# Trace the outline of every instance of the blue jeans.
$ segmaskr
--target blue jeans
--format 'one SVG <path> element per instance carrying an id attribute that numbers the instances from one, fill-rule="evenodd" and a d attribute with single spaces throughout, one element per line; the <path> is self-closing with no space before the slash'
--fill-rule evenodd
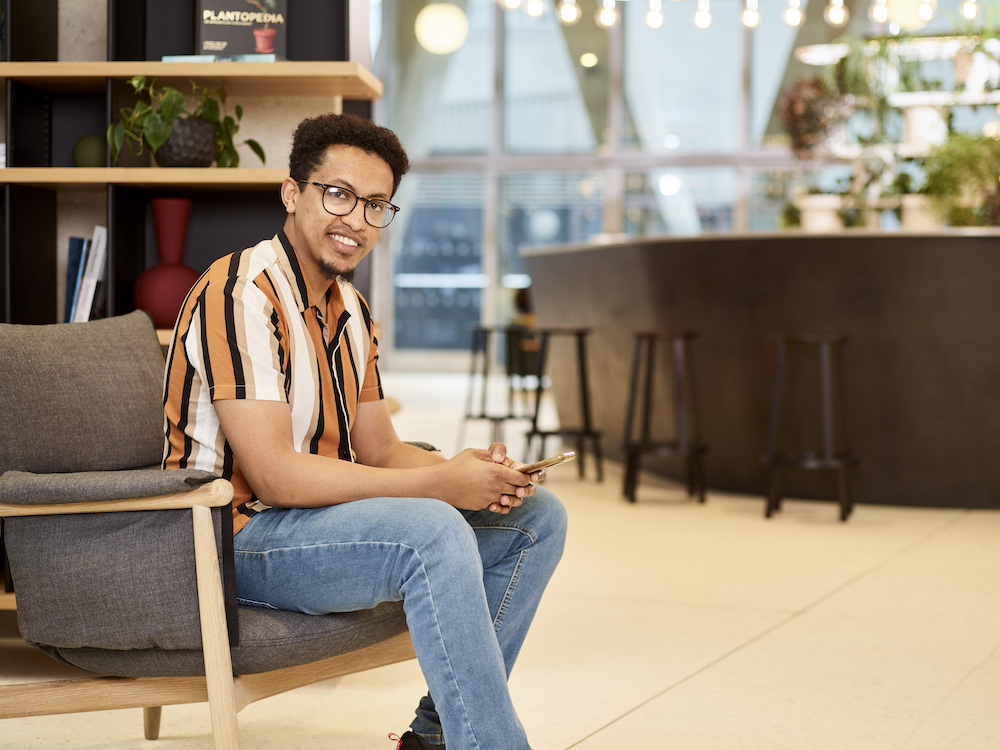
<path id="1" fill-rule="evenodd" d="M 507 678 L 519 652 L 543 592 L 561 556 L 566 532 L 566 511 L 554 495 L 542 488 L 508 515 L 458 510 L 436 499 L 375 498 L 318 509 L 271 509 L 256 516 L 235 537 L 235 553 L 238 595 L 241 603 L 316 614 L 365 609 L 386 601 L 402 601 L 416 655 L 431 693 L 420 701 L 411 730 L 433 743 L 447 742 L 448 750 L 525 750 L 530 747 L 507 690 Z"/>

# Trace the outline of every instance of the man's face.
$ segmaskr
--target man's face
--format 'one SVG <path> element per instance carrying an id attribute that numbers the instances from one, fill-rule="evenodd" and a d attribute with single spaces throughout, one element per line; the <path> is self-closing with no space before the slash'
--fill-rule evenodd
<path id="1" fill-rule="evenodd" d="M 303 186 L 301 192 L 297 183 L 288 178 L 282 186 L 282 196 L 288 215 L 285 228 L 310 287 L 316 291 L 325 290 L 331 281 L 340 276 L 350 280 L 360 262 L 374 247 L 380 231 L 366 222 L 364 215 L 365 200 L 360 200 L 349 214 L 338 216 L 328 213 L 323 206 L 323 189 L 312 185 Z M 393 175 L 390 167 L 382 158 L 351 146 L 337 145 L 328 148 L 323 160 L 313 174 L 304 177 L 309 181 L 346 188 L 362 198 L 390 200 L 393 186 Z"/>

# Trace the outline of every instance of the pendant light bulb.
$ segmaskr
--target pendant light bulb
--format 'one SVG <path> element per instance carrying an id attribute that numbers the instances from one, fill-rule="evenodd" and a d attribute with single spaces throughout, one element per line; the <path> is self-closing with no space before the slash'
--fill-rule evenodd
<path id="1" fill-rule="evenodd" d="M 873 23 L 880 24 L 885 24 L 888 20 L 888 15 L 887 0 L 874 0 L 868 11 L 869 18 Z"/>
<path id="2" fill-rule="evenodd" d="M 645 19 L 646 26 L 651 29 L 658 29 L 662 28 L 664 21 L 664 17 L 662 11 L 662 0 L 649 0 L 649 8 L 646 14 Z"/>
<path id="3" fill-rule="evenodd" d="M 826 23 L 833 27 L 840 28 L 846 25 L 849 21 L 850 15 L 842 0 L 829 0 L 829 4 L 825 7 L 823 15 Z"/>
<path id="4" fill-rule="evenodd" d="M 741 15 L 741 21 L 744 27 L 751 29 L 757 27 L 760 21 L 760 14 L 758 8 L 758 0 L 745 0 L 744 8 Z"/>
<path id="5" fill-rule="evenodd" d="M 965 0 L 961 7 L 961 14 L 963 19 L 971 21 L 976 19 L 978 15 L 978 6 L 976 0 Z"/>
<path id="6" fill-rule="evenodd" d="M 516 10 L 521 7 L 522 0 L 499 0 L 502 7 L 506 10 Z"/>
<path id="7" fill-rule="evenodd" d="M 712 20 L 711 12 L 707 9 L 698 9 L 695 14 L 694 21 L 696 27 L 703 30 L 707 29 L 711 26 Z"/>
<path id="8" fill-rule="evenodd" d="M 616 25 L 618 21 L 618 12 L 615 6 L 615 0 L 602 0 L 601 7 L 597 10 L 595 18 L 597 25 L 603 28 L 610 28 Z"/>
<path id="9" fill-rule="evenodd" d="M 544 15 L 546 8 L 545 0 L 526 0 L 525 5 L 525 11 L 528 16 L 532 18 L 539 18 Z"/>
<path id="10" fill-rule="evenodd" d="M 575 0 L 563 0 L 559 4 L 556 10 L 560 22 L 566 25 L 572 25 L 578 22 L 582 16 L 582 10 Z"/>
<path id="11" fill-rule="evenodd" d="M 804 15 L 801 9 L 801 0 L 788 0 L 788 4 L 783 13 L 783 21 L 790 27 L 796 28 L 802 25 L 804 19 Z"/>

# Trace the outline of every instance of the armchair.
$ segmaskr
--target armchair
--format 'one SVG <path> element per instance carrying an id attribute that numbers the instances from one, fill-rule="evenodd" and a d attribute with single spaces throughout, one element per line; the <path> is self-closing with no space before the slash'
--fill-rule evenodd
<path id="1" fill-rule="evenodd" d="M 16 600 L 18 626 L 25 640 L 55 658 L 93 673 L 94 678 L 0 685 L 0 719 L 135 707 L 144 708 L 146 738 L 158 738 L 161 706 L 208 701 L 215 748 L 238 748 L 237 712 L 252 702 L 302 685 L 414 657 L 400 604 L 386 604 L 369 611 L 317 616 L 236 605 L 232 559 L 231 484 L 204 471 L 161 471 L 163 355 L 152 324 L 145 313 L 137 313 L 85 323 L 36 326 L 0 325 L 0 519 Z"/>

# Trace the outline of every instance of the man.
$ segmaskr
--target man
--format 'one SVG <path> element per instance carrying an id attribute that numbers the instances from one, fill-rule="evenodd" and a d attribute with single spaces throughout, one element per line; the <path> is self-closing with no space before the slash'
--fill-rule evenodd
<path id="1" fill-rule="evenodd" d="M 565 536 L 566 512 L 553 494 L 535 486 L 542 473 L 522 474 L 501 443 L 484 450 L 468 449 L 449 459 L 402 442 L 395 433 L 381 389 L 377 344 L 368 305 L 349 281 L 398 208 L 390 202 L 410 164 L 395 134 L 362 118 L 332 114 L 304 120 L 294 133 L 289 174 L 280 188 L 287 219 L 276 237 L 214 262 L 190 292 L 179 315 L 168 360 L 165 388 L 165 468 L 205 468 L 231 480 L 235 487 L 234 516 L 237 592 L 241 603 L 318 614 L 371 608 L 383 601 L 402 601 L 417 657 L 429 687 L 398 747 L 404 750 L 525 750 L 529 744 L 513 708 L 506 682 L 545 587 L 561 555 Z"/>

